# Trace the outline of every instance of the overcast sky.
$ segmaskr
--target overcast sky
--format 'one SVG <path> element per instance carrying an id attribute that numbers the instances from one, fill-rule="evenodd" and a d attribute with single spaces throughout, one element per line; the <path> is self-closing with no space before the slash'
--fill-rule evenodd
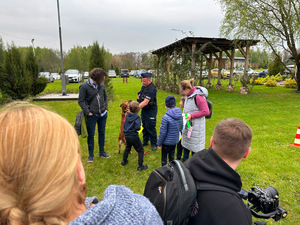
<path id="1" fill-rule="evenodd" d="M 62 32 L 63 50 L 67 51 L 75 45 L 86 46 L 90 45 L 95 41 L 102 45 L 112 53 L 117 54 L 121 52 L 145 52 L 163 47 L 179 39 L 186 37 L 181 31 L 185 32 L 190 36 L 188 31 L 192 31 L 196 37 L 219 37 L 219 29 L 223 16 L 221 12 L 220 5 L 213 0 L 59 0 Z M 58 13 L 57 12 L 57 0 L 0 0 L 0 34 L 5 44 L 14 42 L 16 46 L 27 46 L 31 45 L 31 40 L 34 39 L 34 46 L 46 47 L 48 48 L 59 49 Z"/>

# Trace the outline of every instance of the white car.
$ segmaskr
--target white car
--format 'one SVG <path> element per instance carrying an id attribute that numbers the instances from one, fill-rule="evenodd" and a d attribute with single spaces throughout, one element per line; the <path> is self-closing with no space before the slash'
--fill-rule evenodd
<path id="1" fill-rule="evenodd" d="M 52 77 L 53 75 L 54 80 L 60 80 L 61 78 L 59 74 L 57 73 L 51 73 Z"/>
<path id="2" fill-rule="evenodd" d="M 83 77 L 85 79 L 89 78 L 89 72 L 84 72 Z"/>
<path id="3" fill-rule="evenodd" d="M 111 78 L 116 78 L 117 77 L 116 74 L 115 70 L 108 70 L 108 77 Z"/>
<path id="4" fill-rule="evenodd" d="M 69 76 L 68 77 L 70 83 L 73 82 L 77 83 L 82 82 L 82 78 L 83 79 L 81 74 L 80 74 L 78 70 L 74 69 L 70 69 L 65 72 L 65 76 Z"/>
<path id="5" fill-rule="evenodd" d="M 54 82 L 54 78 L 53 75 L 50 74 L 50 72 L 40 72 L 39 75 L 39 77 L 42 77 L 47 78 L 49 83 L 52 82 Z"/>

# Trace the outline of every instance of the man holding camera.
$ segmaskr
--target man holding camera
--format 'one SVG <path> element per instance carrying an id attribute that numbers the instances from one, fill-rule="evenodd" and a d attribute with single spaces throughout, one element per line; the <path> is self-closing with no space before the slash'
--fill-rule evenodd
<path id="1" fill-rule="evenodd" d="M 237 119 L 224 119 L 216 125 L 211 139 L 210 148 L 199 152 L 185 162 L 185 166 L 189 169 L 194 179 L 197 186 L 197 200 L 193 209 L 189 222 L 190 225 L 197 224 L 224 225 L 252 225 L 252 217 L 250 211 L 245 205 L 242 199 L 236 193 L 240 191 L 242 186 L 241 178 L 235 170 L 242 160 L 247 157 L 251 150 L 250 146 L 252 137 L 252 132 L 248 125 Z"/>

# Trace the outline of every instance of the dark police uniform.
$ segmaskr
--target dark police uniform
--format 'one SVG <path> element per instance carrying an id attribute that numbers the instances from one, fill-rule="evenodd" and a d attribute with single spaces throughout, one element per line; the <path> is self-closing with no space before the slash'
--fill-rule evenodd
<path id="1" fill-rule="evenodd" d="M 156 127 L 157 105 L 156 95 L 157 91 L 156 88 L 152 82 L 146 87 L 144 85 L 138 93 L 140 97 L 136 100 L 140 103 L 144 101 L 144 99 L 148 99 L 149 103 L 143 108 L 142 107 L 141 115 L 143 127 L 143 145 L 147 145 L 148 141 L 150 140 L 152 148 L 155 147 L 156 149 L 157 138 Z M 150 77 L 153 75 L 150 73 L 143 73 L 141 74 L 142 78 Z"/>

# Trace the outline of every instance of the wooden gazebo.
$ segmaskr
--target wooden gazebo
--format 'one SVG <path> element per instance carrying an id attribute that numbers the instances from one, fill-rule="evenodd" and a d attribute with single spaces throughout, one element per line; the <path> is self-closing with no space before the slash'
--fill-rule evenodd
<path id="1" fill-rule="evenodd" d="M 167 57 L 167 69 L 166 74 L 169 75 L 170 73 L 171 64 L 178 64 L 182 63 L 185 59 L 183 58 L 179 59 L 178 56 L 180 53 L 184 58 L 186 54 L 182 54 L 183 53 L 188 53 L 189 55 L 188 60 L 190 60 L 190 65 L 191 77 L 195 77 L 196 69 L 195 71 L 196 62 L 196 58 L 199 57 L 198 62 L 200 59 L 200 81 L 202 78 L 202 71 L 203 59 L 205 59 L 208 64 L 208 79 L 207 88 L 211 88 L 211 79 L 212 59 L 214 55 L 218 61 L 218 81 L 215 88 L 220 89 L 222 88 L 221 83 L 221 69 L 223 68 L 222 61 L 223 54 L 225 53 L 231 62 L 230 71 L 229 84 L 227 87 L 228 92 L 233 90 L 232 79 L 233 75 L 234 63 L 235 49 L 239 49 L 239 50 L 245 58 L 245 66 L 244 79 L 247 79 L 247 74 L 249 63 L 249 54 L 250 46 L 256 45 L 260 40 L 230 40 L 223 38 L 190 37 L 186 37 L 171 44 L 156 50 L 151 53 L 157 55 L 158 59 L 157 73 L 156 80 L 158 84 L 163 73 L 161 73 L 160 62 L 162 57 Z M 176 75 L 173 75 L 173 83 L 176 84 Z"/>

